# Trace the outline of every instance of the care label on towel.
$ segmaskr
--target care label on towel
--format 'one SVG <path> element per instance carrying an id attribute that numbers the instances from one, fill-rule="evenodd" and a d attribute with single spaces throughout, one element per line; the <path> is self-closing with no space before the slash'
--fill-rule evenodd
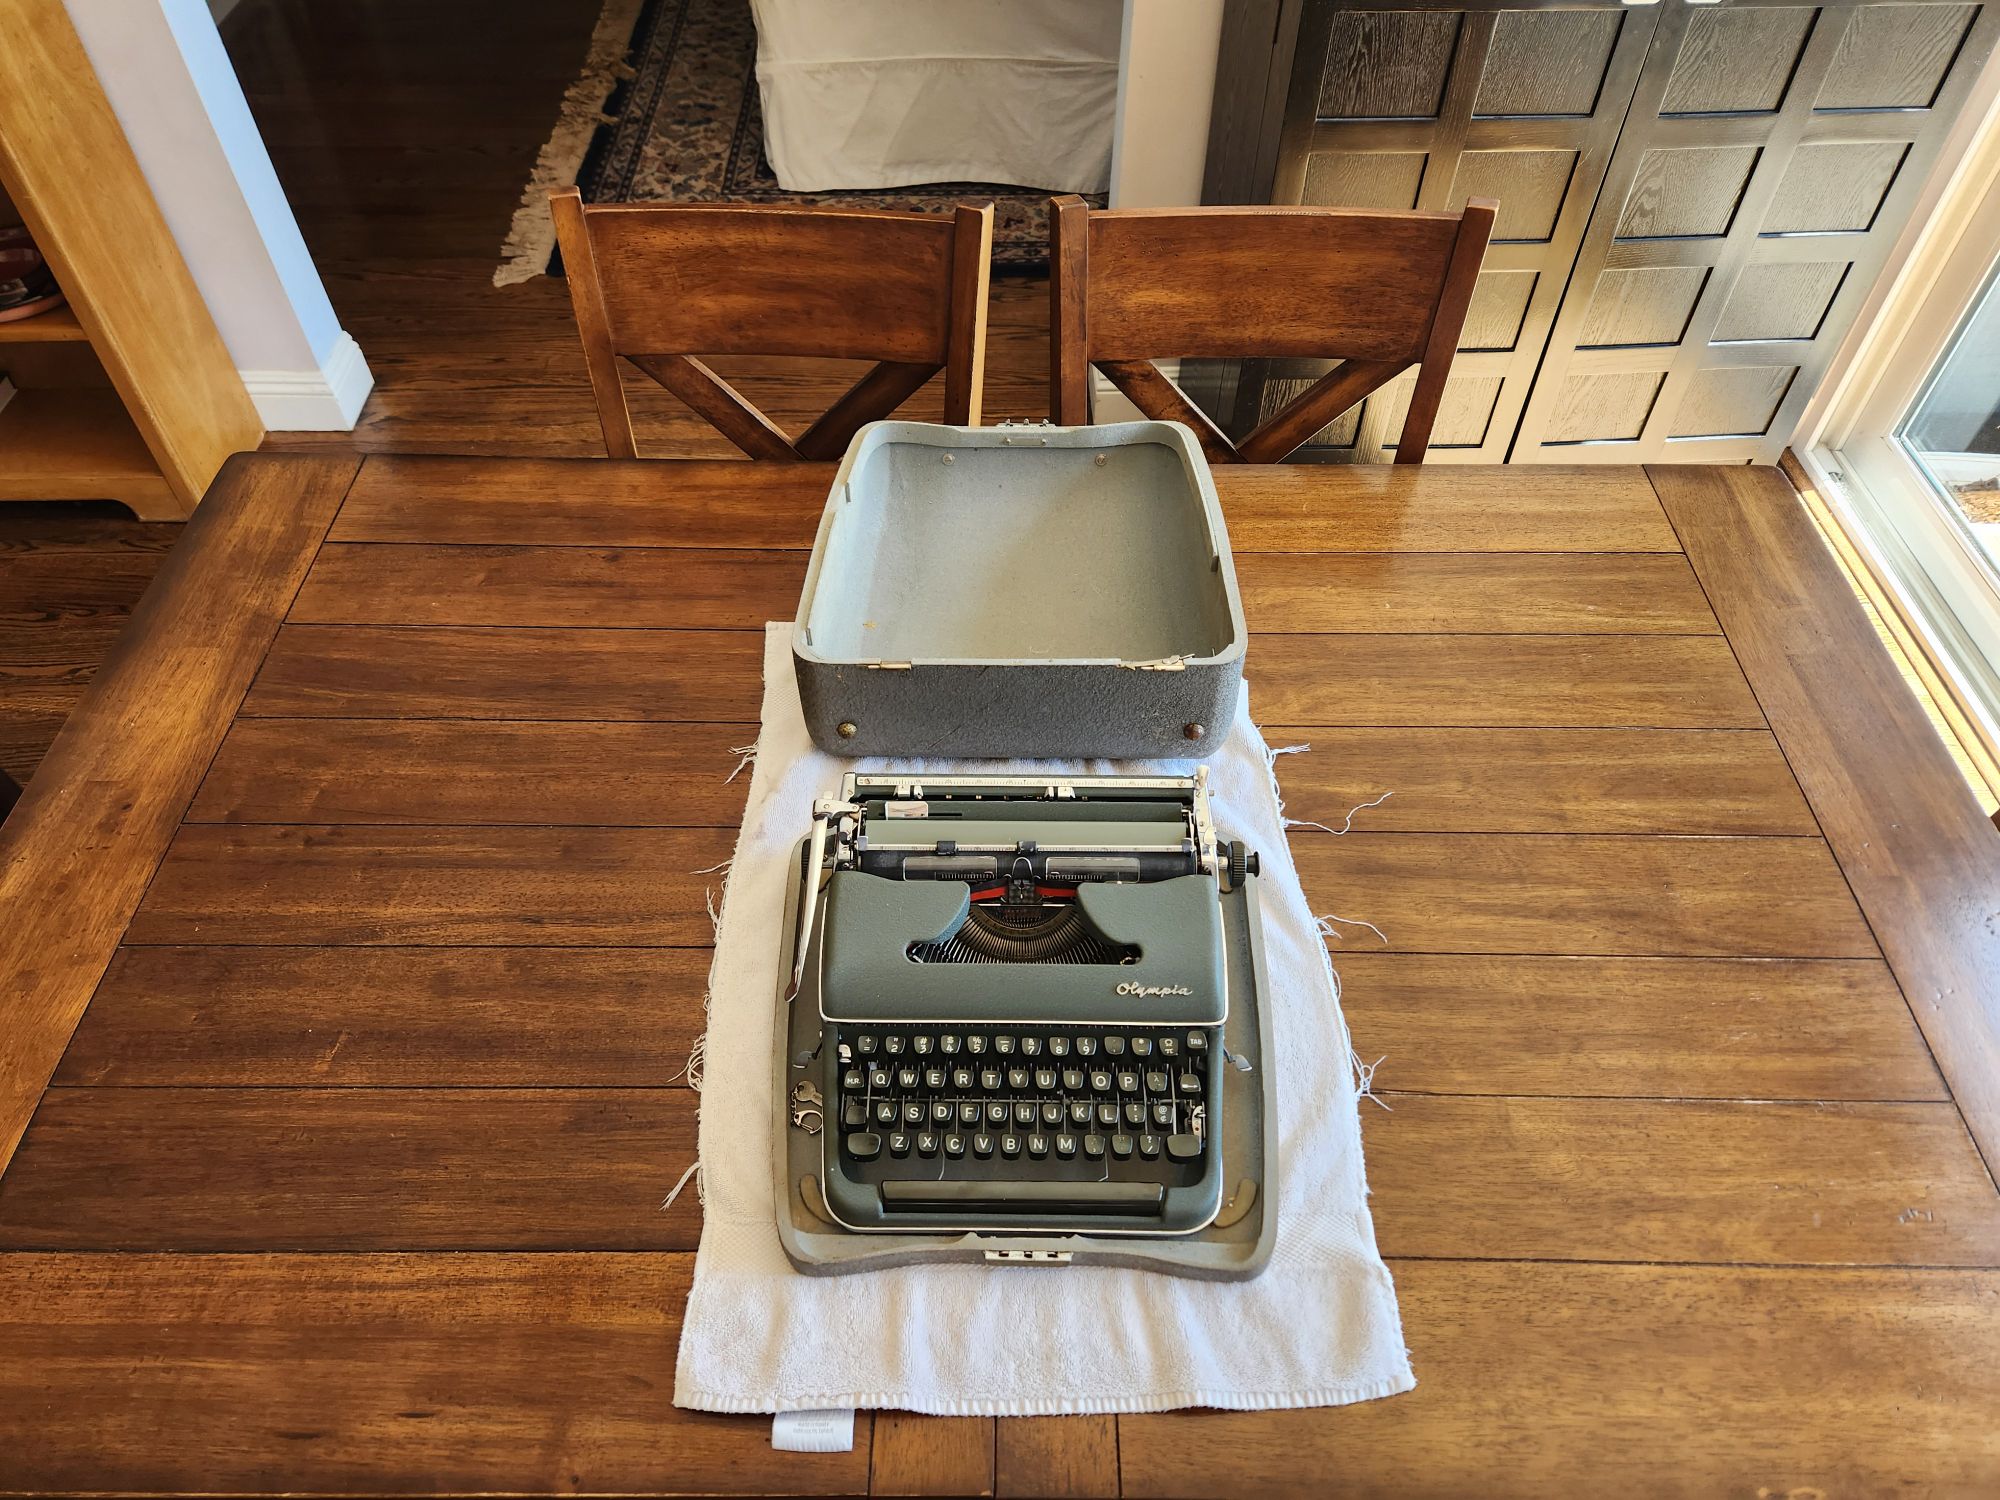
<path id="1" fill-rule="evenodd" d="M 774 1449 L 782 1451 L 811 1452 L 847 1452 L 853 1449 L 854 1409 L 806 1410 L 782 1412 L 774 1416 L 771 1441 Z"/>

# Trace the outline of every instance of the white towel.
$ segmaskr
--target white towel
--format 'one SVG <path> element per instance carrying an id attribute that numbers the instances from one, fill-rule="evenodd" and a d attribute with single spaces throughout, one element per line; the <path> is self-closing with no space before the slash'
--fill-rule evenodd
<path id="1" fill-rule="evenodd" d="M 810 746 L 794 684 L 788 624 L 767 626 L 762 726 L 744 821 L 728 876 L 712 971 L 699 1138 L 705 1220 L 679 1348 L 676 1404 L 730 1413 L 852 1407 L 963 1415 L 1027 1415 L 1161 1410 L 1193 1406 L 1251 1409 L 1340 1404 L 1403 1392 L 1413 1386 L 1391 1278 L 1375 1247 L 1363 1169 L 1356 1083 L 1334 976 L 1289 855 L 1268 752 L 1243 700 L 1228 740 L 1209 766 L 1217 829 L 1261 851 L 1268 994 L 1281 1126 L 1279 1236 L 1268 1269 L 1248 1283 L 1215 1283 L 1129 1269 L 924 1266 L 832 1277 L 806 1277 L 789 1267 L 775 1229 L 771 1052 L 784 888 L 815 797 L 836 791 L 842 772 L 892 763 L 840 761 Z M 1059 763 L 1070 773 L 1185 773 L 1193 763 Z M 977 770 L 1058 770 L 1058 762 L 984 762 Z M 926 775 L 967 766 L 934 761 L 896 761 Z"/>

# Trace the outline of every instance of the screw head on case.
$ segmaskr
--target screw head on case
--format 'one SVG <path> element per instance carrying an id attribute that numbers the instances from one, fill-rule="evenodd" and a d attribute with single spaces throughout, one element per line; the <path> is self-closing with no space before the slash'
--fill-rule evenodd
<path id="1" fill-rule="evenodd" d="M 1184 725 L 1183 732 L 1185 738 L 1191 741 L 1200 740 L 1206 733 L 1205 726 L 1197 722 L 1191 722 Z"/>
<path id="2" fill-rule="evenodd" d="M 852 739 L 857 734 L 857 726 L 851 721 L 843 721 L 837 725 L 837 734 L 844 739 Z"/>

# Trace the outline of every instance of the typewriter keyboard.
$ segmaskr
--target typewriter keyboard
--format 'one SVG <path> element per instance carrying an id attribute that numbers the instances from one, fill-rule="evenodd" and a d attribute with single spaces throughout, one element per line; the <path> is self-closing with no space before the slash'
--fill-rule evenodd
<path id="1" fill-rule="evenodd" d="M 901 1177 L 1184 1183 L 1200 1180 L 1208 1166 L 1215 1133 L 1208 1106 L 1217 1091 L 1218 1028 L 962 1026 L 914 1027 L 842 1025 L 835 1032 L 836 1121 L 843 1163 L 855 1176 L 878 1182 Z"/>

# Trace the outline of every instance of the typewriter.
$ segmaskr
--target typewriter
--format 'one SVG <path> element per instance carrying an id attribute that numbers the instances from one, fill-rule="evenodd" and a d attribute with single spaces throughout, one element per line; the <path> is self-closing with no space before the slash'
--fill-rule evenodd
<path id="1" fill-rule="evenodd" d="M 1256 853 L 1215 837 L 1204 770 L 1187 777 L 845 776 L 839 797 L 821 800 L 801 852 L 780 1001 L 780 1191 L 800 1190 L 812 1217 L 851 1236 L 955 1237 L 988 1245 L 985 1259 L 1066 1259 L 1088 1241 L 1194 1239 L 1235 1224 L 1234 1240 L 1267 1238 L 1248 1217 L 1269 1157 L 1259 1053 Z M 1247 1274 L 1240 1244 L 1201 1274 Z M 1068 1236 L 1061 1252 L 1035 1251 L 1040 1236 Z M 812 1136 L 818 1160 L 806 1156 L 800 1132 Z"/>

